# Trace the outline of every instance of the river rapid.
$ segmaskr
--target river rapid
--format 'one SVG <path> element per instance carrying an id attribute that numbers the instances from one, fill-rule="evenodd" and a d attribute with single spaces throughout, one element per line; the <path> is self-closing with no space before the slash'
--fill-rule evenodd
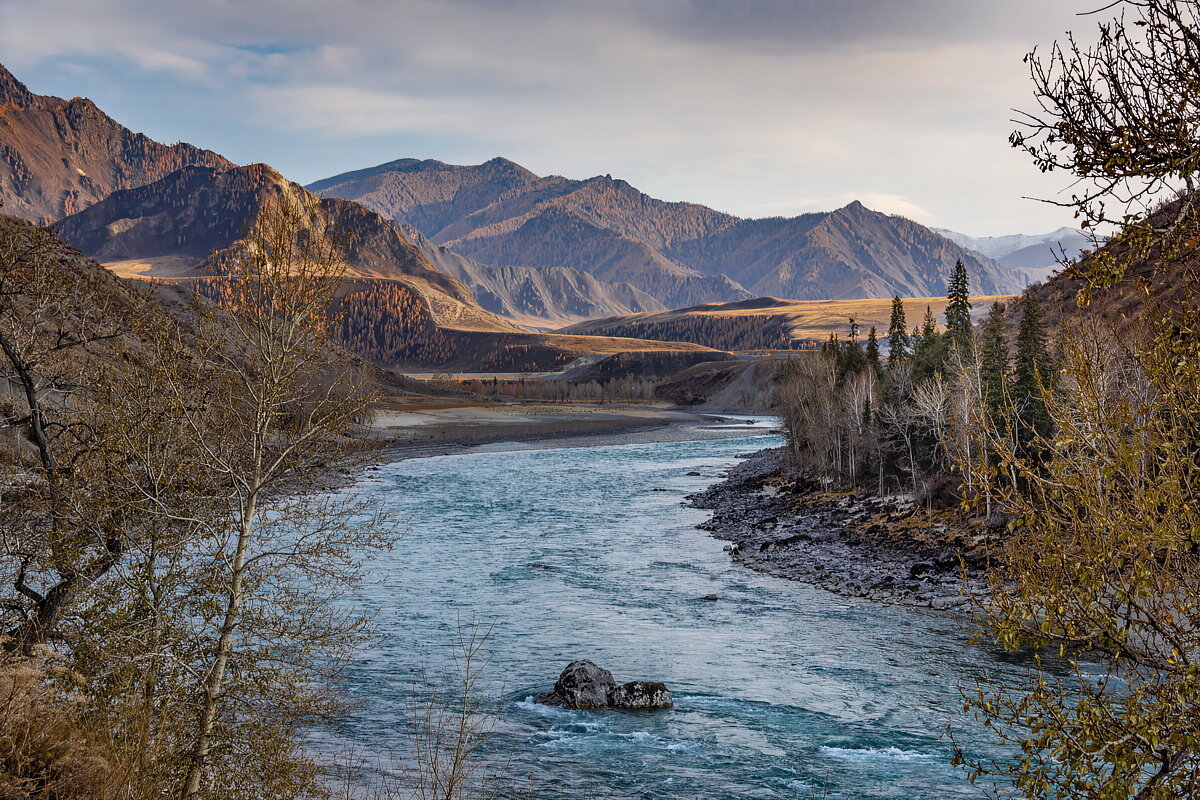
<path id="1" fill-rule="evenodd" d="M 962 711 L 958 690 L 985 674 L 1003 679 L 1023 668 L 969 639 L 955 616 L 886 607 L 753 572 L 731 561 L 722 543 L 695 528 L 707 513 L 684 506 L 685 496 L 711 485 L 746 452 L 780 444 L 763 419 L 749 419 L 745 436 L 731 439 L 475 453 L 396 462 L 371 471 L 352 491 L 371 493 L 407 522 L 409 533 L 393 552 L 374 559 L 363 603 L 376 613 L 382 640 L 353 664 L 347 675 L 348 688 L 362 704 L 338 735 L 364 752 L 403 752 L 414 686 L 454 671 L 452 639 L 473 622 L 490 628 L 485 685 L 498 704 L 499 723 L 486 751 L 537 798 L 721 798 L 851 798 L 855 800 L 931 800 L 985 796 L 950 761 L 949 723 L 969 753 L 1000 757 L 991 737 Z M 582 712 L 534 705 L 530 696 L 551 687 L 563 666 L 586 657 L 613 671 L 617 680 L 664 680 L 674 694 L 676 708 L 658 712 Z"/>

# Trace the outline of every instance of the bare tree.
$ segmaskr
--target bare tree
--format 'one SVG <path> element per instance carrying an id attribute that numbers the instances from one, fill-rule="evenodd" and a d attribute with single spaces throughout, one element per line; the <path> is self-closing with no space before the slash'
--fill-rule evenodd
<path id="1" fill-rule="evenodd" d="M 268 200 L 241 248 L 225 257 L 221 279 L 208 288 L 217 303 L 196 306 L 197 344 L 206 366 L 204 402 L 187 407 L 185 423 L 202 450 L 202 462 L 224 502 L 224 515 L 205 525 L 207 551 L 194 556 L 209 563 L 213 572 L 197 596 L 199 696 L 195 704 L 194 737 L 181 797 L 197 798 L 215 781 L 226 788 L 239 785 L 237 748 L 272 743 L 274 756 L 302 771 L 307 759 L 294 752 L 295 731 L 285 729 L 304 715 L 322 712 L 333 698 L 320 692 L 319 674 L 339 662 L 364 635 L 363 621 L 331 603 L 359 578 L 359 558 L 364 549 L 389 546 L 395 531 L 352 499 L 326 494 L 281 494 L 354 448 L 352 434 L 368 415 L 373 395 L 359 366 L 333 352 L 329 344 L 329 312 L 344 269 L 343 250 L 328 222 L 298 199 L 281 196 Z M 281 715 L 275 725 L 249 715 L 253 697 Z M 182 400 L 197 383 L 180 380 L 172 383 Z"/>
<path id="2" fill-rule="evenodd" d="M 1123 248 L 1110 248 L 1084 265 L 1084 272 L 1099 287 L 1119 279 L 1133 259 L 1144 257 L 1152 246 L 1162 255 L 1181 258 L 1193 252 L 1198 218 L 1197 178 L 1200 174 L 1200 4 L 1193 0 L 1121 0 L 1104 7 L 1103 12 L 1116 8 L 1129 14 L 1099 23 L 1096 42 L 1082 45 L 1072 33 L 1042 54 L 1036 50 L 1027 56 L 1039 108 L 1019 116 L 1020 128 L 1011 135 L 1011 144 L 1027 151 L 1042 171 L 1066 171 L 1077 179 L 1069 199 L 1046 201 L 1075 210 L 1083 226 L 1099 234 L 1114 225 Z"/>
<path id="3" fill-rule="evenodd" d="M 0 527 L 0 554 L 14 595 L 3 602 L 6 624 L 2 645 L 9 650 L 25 650 L 47 639 L 77 598 L 119 561 L 137 519 L 103 488 L 111 483 L 111 474 L 98 468 L 106 445 L 95 424 L 98 407 L 93 392 L 104 372 L 123 368 L 121 362 L 105 361 L 101 347 L 135 326 L 134 309 L 144 305 L 108 276 L 81 269 L 49 230 L 0 217 L 0 376 L 16 398 L 0 421 L 0 426 L 21 431 L 23 444 L 14 454 Z"/>

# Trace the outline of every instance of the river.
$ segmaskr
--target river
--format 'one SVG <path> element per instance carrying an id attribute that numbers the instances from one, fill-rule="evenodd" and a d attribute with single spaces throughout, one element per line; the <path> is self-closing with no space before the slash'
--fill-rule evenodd
<path id="1" fill-rule="evenodd" d="M 958 689 L 985 673 L 1003 678 L 1019 668 L 990 650 L 972 644 L 953 616 L 886 607 L 759 574 L 731 562 L 721 542 L 696 529 L 707 513 L 682 506 L 686 495 L 711 484 L 744 453 L 780 443 L 778 437 L 753 429 L 735 439 L 476 453 L 396 462 L 372 471 L 354 490 L 371 493 L 406 521 L 410 532 L 393 552 L 375 559 L 365 603 L 377 612 L 382 641 L 353 664 L 347 676 L 349 689 L 362 703 L 342 733 L 364 751 L 402 750 L 414 683 L 453 671 L 451 640 L 471 622 L 489 626 L 487 683 L 499 701 L 499 731 L 487 749 L 540 798 L 720 798 L 851 798 L 855 800 L 926 800 L 983 796 L 950 761 L 952 746 L 943 733 L 951 722 L 969 753 L 997 755 L 989 735 L 961 711 Z M 613 671 L 617 680 L 663 680 L 674 693 L 676 709 L 659 712 L 580 712 L 533 705 L 528 698 L 551 687 L 562 667 L 576 658 L 589 658 Z"/>

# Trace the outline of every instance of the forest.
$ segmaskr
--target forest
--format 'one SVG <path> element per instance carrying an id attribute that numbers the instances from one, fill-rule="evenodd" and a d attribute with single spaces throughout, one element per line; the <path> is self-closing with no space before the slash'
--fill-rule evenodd
<path id="1" fill-rule="evenodd" d="M 726 351 L 803 349 L 813 343 L 793 339 L 786 316 L 719 316 L 710 314 L 692 313 L 665 321 L 640 321 L 636 319 L 623 322 L 614 320 L 611 324 L 589 326 L 588 330 L 592 335 L 648 339 L 662 341 L 688 342 Z"/>

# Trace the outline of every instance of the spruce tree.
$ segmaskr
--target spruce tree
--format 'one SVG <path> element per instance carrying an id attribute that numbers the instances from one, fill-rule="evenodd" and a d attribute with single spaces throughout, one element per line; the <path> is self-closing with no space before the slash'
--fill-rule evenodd
<path id="1" fill-rule="evenodd" d="M 865 351 L 867 360 L 870 364 L 877 372 L 880 368 L 880 352 L 878 342 L 876 326 L 872 326 L 869 331 Z"/>
<path id="2" fill-rule="evenodd" d="M 926 343 L 932 343 L 935 339 L 937 335 L 936 321 L 930 305 L 927 305 L 921 332 L 921 338 Z"/>
<path id="3" fill-rule="evenodd" d="M 947 297 L 948 301 L 945 312 L 946 335 L 951 348 L 964 355 L 970 354 L 973 344 L 973 338 L 968 274 L 964 262 L 960 259 L 955 264 L 948 286 Z"/>
<path id="4" fill-rule="evenodd" d="M 1050 430 L 1050 419 L 1044 400 L 1044 392 L 1052 388 L 1053 370 L 1048 347 L 1041 305 L 1033 294 L 1027 294 L 1023 301 L 1023 312 L 1017 336 L 1013 379 L 1012 394 L 1022 428 L 1022 439 L 1027 441 L 1035 436 L 1047 436 Z"/>
<path id="5" fill-rule="evenodd" d="M 895 296 L 892 301 L 891 314 L 888 331 L 889 354 L 888 359 L 889 366 L 906 357 L 910 354 L 911 341 L 907 329 L 907 325 L 903 303 L 899 296 Z"/>
<path id="6" fill-rule="evenodd" d="M 946 337 L 937 330 L 935 318 L 931 308 L 927 305 L 920 335 L 916 339 L 912 358 L 914 383 L 920 383 L 936 375 L 944 375 L 947 358 Z"/>
<path id="7" fill-rule="evenodd" d="M 1005 318 L 1004 307 L 1000 302 L 995 302 L 986 321 L 983 326 L 979 348 L 980 379 L 984 405 L 989 412 L 994 414 L 1001 409 L 1004 403 L 1008 373 L 1008 346 L 1004 326 Z"/>

